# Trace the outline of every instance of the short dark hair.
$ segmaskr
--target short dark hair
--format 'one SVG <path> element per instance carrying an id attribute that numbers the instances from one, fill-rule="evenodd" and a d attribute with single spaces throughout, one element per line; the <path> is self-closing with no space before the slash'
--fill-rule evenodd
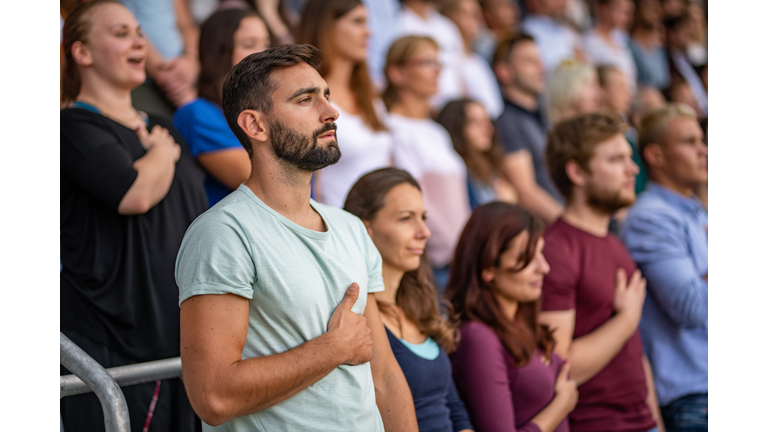
<path id="1" fill-rule="evenodd" d="M 272 73 L 277 69 L 293 66 L 305 63 L 317 70 L 321 68 L 323 57 L 320 50 L 308 44 L 302 45 L 284 45 L 249 55 L 231 69 L 225 78 L 222 91 L 222 108 L 228 125 L 251 157 L 254 152 L 249 138 L 239 126 L 237 120 L 240 113 L 249 108 L 267 114 L 273 109 L 272 95 L 277 87 L 271 77 Z"/>
<path id="2" fill-rule="evenodd" d="M 502 39 L 497 45 L 493 57 L 493 63 L 494 65 L 508 60 L 514 47 L 520 43 L 525 42 L 535 42 L 535 39 L 531 35 L 524 33 L 518 33 L 513 36 Z"/>
<path id="3" fill-rule="evenodd" d="M 589 172 L 589 162 L 593 156 L 595 147 L 600 143 L 626 131 L 628 126 L 618 115 L 611 113 L 589 113 L 558 122 L 549 135 L 545 153 L 547 166 L 552 180 L 567 201 L 571 198 L 573 184 L 566 172 L 565 167 L 568 161 L 575 160 L 585 171 Z"/>

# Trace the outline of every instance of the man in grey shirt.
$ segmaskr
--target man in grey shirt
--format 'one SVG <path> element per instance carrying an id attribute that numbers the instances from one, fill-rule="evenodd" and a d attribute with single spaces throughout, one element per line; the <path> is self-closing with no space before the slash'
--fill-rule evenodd
<path id="1" fill-rule="evenodd" d="M 550 178 L 544 159 L 548 128 L 538 101 L 545 87 L 545 74 L 538 49 L 532 37 L 525 34 L 521 34 L 500 42 L 494 56 L 494 71 L 501 87 L 504 98 L 504 110 L 496 122 L 498 134 L 505 151 L 504 166 L 505 172 L 517 191 L 521 205 L 548 223 L 552 223 L 563 211 L 562 198 Z"/>
<path id="2" fill-rule="evenodd" d="M 323 59 L 320 51 L 309 45 L 285 45 L 246 57 L 230 71 L 223 86 L 222 105 L 228 124 L 250 155 L 253 170 L 247 181 L 201 216 L 188 228 L 176 262 L 176 278 L 180 291 L 181 323 L 181 354 L 184 378 L 191 404 L 204 423 L 204 430 L 249 431 L 417 431 L 413 398 L 391 349 L 372 293 L 383 290 L 381 259 L 361 220 L 342 210 L 310 200 L 311 173 L 338 161 L 341 155 L 335 134 L 338 112 L 330 105 L 328 86 L 317 71 Z"/>

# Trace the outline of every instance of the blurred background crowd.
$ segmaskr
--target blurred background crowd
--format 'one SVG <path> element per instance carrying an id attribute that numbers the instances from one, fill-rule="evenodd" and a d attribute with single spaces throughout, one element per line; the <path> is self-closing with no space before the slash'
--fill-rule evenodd
<path id="1" fill-rule="evenodd" d="M 556 227 L 578 198 L 567 181 L 557 177 L 556 128 L 607 137 L 620 133 L 629 145 L 634 194 L 651 196 L 658 185 L 680 184 L 686 212 L 680 219 L 648 227 L 632 220 L 632 199 L 612 209 L 607 228 L 618 245 L 595 243 L 595 250 L 630 250 L 623 288 L 641 283 L 631 276 L 636 262 L 649 282 L 642 322 L 622 335 L 616 348 L 607 349 L 602 366 L 578 383 L 612 380 L 626 371 L 599 372 L 620 355 L 642 357 L 657 380 L 649 411 L 615 424 L 590 423 L 601 410 L 579 404 L 571 418 L 572 430 L 652 430 L 682 410 L 674 404 L 684 397 L 704 395 L 703 414 L 706 420 L 707 366 L 707 299 L 706 238 L 682 236 L 679 244 L 650 259 L 657 237 L 706 225 L 707 193 L 706 160 L 708 98 L 707 1 L 695 0 L 119 0 L 141 28 L 137 31 L 101 9 L 84 9 L 81 0 L 61 0 L 62 121 L 61 188 L 61 330 L 87 351 L 105 348 L 105 367 L 178 355 L 178 292 L 173 277 L 174 260 L 186 228 L 195 218 L 238 187 L 251 173 L 250 157 L 228 125 L 221 108 L 221 87 L 231 67 L 247 56 L 281 44 L 312 44 L 324 53 L 320 72 L 330 88 L 332 106 L 339 112 L 337 136 L 342 160 L 313 174 L 312 197 L 318 202 L 343 208 L 354 185 L 369 172 L 392 166 L 408 172 L 419 191 L 426 214 L 429 283 L 438 295 L 446 294 L 452 306 L 461 310 L 460 287 L 459 261 L 470 266 L 468 233 L 477 208 L 497 201 L 516 205 L 509 218 L 536 219 L 516 232 L 527 231 L 529 247 L 523 266 L 538 265 L 540 274 L 556 273 L 557 255 L 537 264 L 536 240 Z M 687 172 L 667 158 L 660 162 L 648 148 L 667 139 L 677 119 L 689 126 L 705 174 Z M 543 299 L 544 312 L 576 309 L 576 330 L 566 341 L 596 332 L 615 313 L 609 291 L 606 310 Z M 459 393 L 477 430 L 497 430 L 472 379 L 454 370 Z M 527 363 L 532 352 L 518 352 L 505 338 L 522 337 L 500 319 L 496 333 L 513 362 Z M 563 350 L 560 335 L 542 336 L 532 329 L 535 348 L 567 358 L 576 354 Z M 101 143 L 119 141 L 129 156 L 128 165 L 105 159 Z M 521 430 L 545 430 L 530 423 L 547 403 L 509 419 Z M 599 393 L 618 388 L 588 385 L 580 400 L 599 405 L 599 398 L 626 397 Z M 476 368 L 468 345 L 451 355 L 454 367 Z M 701 273 L 661 294 L 670 275 L 688 271 L 691 266 Z M 62 400 L 63 425 L 89 414 Z M 183 385 L 176 383 L 166 404 L 176 410 L 183 404 Z M 609 127 L 586 116 L 597 112 L 623 124 Z M 586 329 L 578 326 L 591 313 L 608 315 Z M 448 352 L 454 348 L 441 331 L 432 335 Z M 552 427 L 559 431 L 568 426 L 567 411 Z M 171 431 L 199 427 L 199 423 L 171 424 Z M 544 281 L 544 297 L 560 281 Z M 609 290 L 614 289 L 614 267 L 607 273 Z M 669 365 L 690 362 L 687 373 Z M 466 333 L 487 337 L 481 329 L 469 328 Z M 687 252 L 691 258 L 683 264 L 674 260 Z M 130 414 L 145 419 L 145 406 Z M 99 123 L 103 137 L 88 128 Z M 653 338 L 666 333 L 674 335 L 662 341 Z"/>

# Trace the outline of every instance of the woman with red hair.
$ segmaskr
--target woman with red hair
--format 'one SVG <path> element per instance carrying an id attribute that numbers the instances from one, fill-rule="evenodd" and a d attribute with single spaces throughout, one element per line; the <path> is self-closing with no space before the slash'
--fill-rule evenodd
<path id="1" fill-rule="evenodd" d="M 555 342 L 551 330 L 537 322 L 543 278 L 550 268 L 543 255 L 543 224 L 520 206 L 501 202 L 493 202 L 476 208 L 460 237 L 446 290 L 446 296 L 453 305 L 455 318 L 461 323 L 459 344 L 451 356 L 455 383 L 477 430 L 486 431 L 569 432 L 567 416 L 575 407 L 578 397 L 575 382 L 568 378 L 569 366 L 553 351 Z"/>

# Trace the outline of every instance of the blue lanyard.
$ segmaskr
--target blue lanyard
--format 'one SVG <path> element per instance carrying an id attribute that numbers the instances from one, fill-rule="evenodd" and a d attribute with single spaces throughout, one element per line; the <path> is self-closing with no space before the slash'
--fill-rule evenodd
<path id="1" fill-rule="evenodd" d="M 78 100 L 73 103 L 71 107 L 84 109 L 91 112 L 101 115 L 103 115 L 99 109 L 92 105 Z M 142 115 L 147 127 L 149 127 L 149 117 Z"/>

